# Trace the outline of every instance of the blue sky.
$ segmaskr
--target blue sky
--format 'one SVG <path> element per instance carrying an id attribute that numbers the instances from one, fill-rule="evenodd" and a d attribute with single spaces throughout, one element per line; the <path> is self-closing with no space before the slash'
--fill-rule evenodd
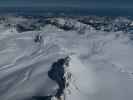
<path id="1" fill-rule="evenodd" d="M 0 7 L 7 6 L 7 7 L 10 6 L 8 7 L 13 6 L 45 6 L 43 7 L 50 6 L 58 6 L 56 7 L 62 6 L 66 6 L 79 7 L 94 8 L 99 8 L 97 7 L 101 8 L 99 7 L 103 8 L 101 7 L 105 8 L 103 7 L 111 8 L 115 7 L 116 8 L 132 8 L 133 6 L 133 0 L 0 0 Z"/>

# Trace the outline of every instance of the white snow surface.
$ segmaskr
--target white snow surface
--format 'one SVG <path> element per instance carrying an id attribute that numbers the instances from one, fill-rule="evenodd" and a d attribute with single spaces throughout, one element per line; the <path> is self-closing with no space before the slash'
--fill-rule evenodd
<path id="1" fill-rule="evenodd" d="M 0 28 L 0 100 L 24 100 L 29 97 L 38 95 L 43 96 L 52 95 L 50 94 L 55 94 L 58 87 L 58 85 L 56 82 L 49 78 L 47 72 L 50 70 L 52 63 L 56 61 L 61 58 L 68 56 L 71 58 L 68 70 L 72 75 L 72 79 L 70 80 L 70 84 L 68 88 L 64 90 L 65 100 L 132 100 L 133 96 L 133 81 L 132 77 L 133 69 L 133 46 L 132 42 L 126 34 L 122 32 L 110 32 L 94 31 L 87 29 L 84 34 L 78 34 L 76 30 L 70 31 L 64 31 L 56 27 L 51 25 L 46 25 L 48 26 L 42 27 L 40 31 L 31 31 L 19 33 L 14 30 L 10 31 L 10 29 L 3 28 L 5 29 Z M 41 34 L 44 40 L 40 43 L 35 43 L 34 38 L 37 33 Z M 13 17 L 11 21 L 14 21 Z"/>

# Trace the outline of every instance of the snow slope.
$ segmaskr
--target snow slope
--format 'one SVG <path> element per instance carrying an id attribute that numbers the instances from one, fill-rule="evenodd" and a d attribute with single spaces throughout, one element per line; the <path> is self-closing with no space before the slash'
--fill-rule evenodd
<path id="1" fill-rule="evenodd" d="M 64 77 L 68 77 L 66 76 L 71 73 L 71 77 L 66 80 L 69 84 L 63 91 L 64 91 L 62 95 L 66 100 L 132 100 L 133 96 L 133 86 L 132 88 L 133 80 L 132 81 L 133 74 L 133 61 L 132 63 L 133 55 L 133 45 L 129 35 L 121 31 L 113 32 L 112 31 L 108 32 L 97 30 L 91 27 L 76 20 L 72 19 L 73 20 L 71 24 L 74 28 L 66 31 L 60 26 L 64 25 L 64 21 L 62 18 L 58 18 L 59 22 L 58 24 L 48 23 L 40 26 L 39 30 L 34 30 L 26 31 L 19 33 L 16 29 L 16 23 L 19 24 L 24 21 L 28 20 L 35 23 L 32 18 L 32 21 L 28 19 L 22 18 L 15 20 L 15 18 L 11 18 L 10 22 L 11 24 L 10 28 L 6 28 L 4 25 L 8 23 L 1 24 L 0 33 L 0 95 L 0 100 L 34 100 L 30 97 L 37 96 L 48 96 L 52 95 L 51 99 L 55 100 L 60 99 L 55 97 L 54 96 L 59 88 L 59 84 L 48 76 L 48 72 L 51 68 L 52 64 L 58 60 L 67 56 L 71 57 L 70 58 L 69 65 L 65 68 L 65 72 Z M 85 26 L 83 34 L 80 34 L 78 29 Z M 35 39 L 39 34 L 40 38 L 36 42 Z M 47 99 L 40 99 L 43 100 L 49 100 Z M 53 17 L 52 21 L 55 20 Z M 66 25 L 69 26 L 70 23 Z"/>

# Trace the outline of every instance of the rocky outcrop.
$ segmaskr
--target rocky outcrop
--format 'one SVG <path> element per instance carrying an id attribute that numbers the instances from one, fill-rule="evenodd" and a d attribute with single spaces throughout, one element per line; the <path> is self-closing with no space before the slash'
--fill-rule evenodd
<path id="1" fill-rule="evenodd" d="M 69 77 L 66 77 L 65 72 L 66 74 L 66 72 L 65 68 L 68 67 L 69 67 L 69 62 L 70 58 L 69 57 L 65 57 L 65 58 L 58 59 L 58 61 L 57 61 L 52 64 L 51 68 L 48 72 L 48 74 L 49 78 L 56 82 L 57 83 L 59 87 L 55 95 L 45 96 L 33 96 L 31 100 L 52 100 L 52 98 L 56 98 L 56 100 L 65 100 L 63 99 L 62 98 L 63 94 L 64 96 L 64 91 L 69 85 L 70 84 L 66 81 L 69 80 L 67 78 L 70 78 L 70 74 L 69 73 Z"/>
<path id="2" fill-rule="evenodd" d="M 132 26 L 131 22 L 132 23 L 131 19 L 124 17 L 108 17 L 104 16 L 104 17 L 93 16 L 89 16 L 87 17 L 79 18 L 78 21 L 85 24 L 92 26 L 95 30 L 99 30 L 107 32 L 115 32 L 119 31 L 128 32 L 132 30 L 133 30 Z"/>
<path id="3" fill-rule="evenodd" d="M 33 25 L 27 26 L 29 25 L 17 24 L 16 26 L 16 30 L 21 33 L 22 32 L 28 31 L 32 31 L 37 30 L 37 27 Z"/>

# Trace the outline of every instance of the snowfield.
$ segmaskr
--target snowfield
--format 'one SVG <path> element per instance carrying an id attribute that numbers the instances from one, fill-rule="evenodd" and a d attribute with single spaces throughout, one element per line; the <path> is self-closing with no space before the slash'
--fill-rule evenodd
<path id="1" fill-rule="evenodd" d="M 124 18 L 119 18 L 107 20 L 106 18 L 102 18 L 94 17 L 94 19 L 90 17 L 80 18 L 34 18 L 18 17 L 10 16 L 8 17 L 0 17 L 0 100 L 132 100 L 133 96 L 133 57 L 132 24 L 132 20 Z M 69 60 L 66 64 L 65 57 L 69 57 Z M 108 31 L 106 30 L 108 27 Z M 61 64 L 61 60 L 63 61 Z M 51 71 L 53 67 L 53 71 Z"/>

